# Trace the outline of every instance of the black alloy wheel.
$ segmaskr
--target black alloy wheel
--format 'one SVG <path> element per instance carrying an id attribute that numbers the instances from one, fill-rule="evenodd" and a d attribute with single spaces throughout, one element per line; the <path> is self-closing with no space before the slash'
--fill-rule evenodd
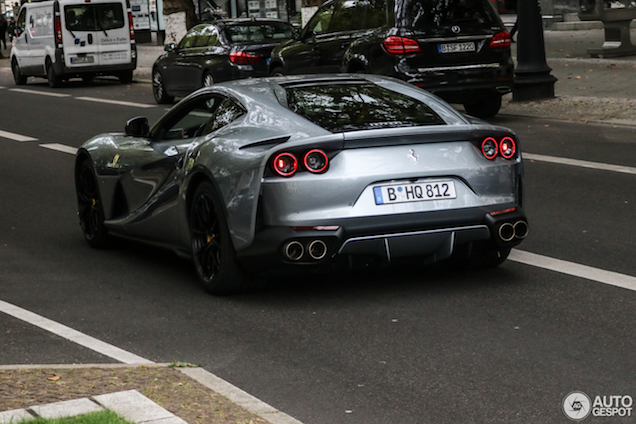
<path id="1" fill-rule="evenodd" d="M 195 190 L 190 210 L 190 228 L 193 257 L 197 273 L 204 288 L 210 293 L 220 295 L 233 294 L 253 290 L 258 285 L 258 280 L 254 277 L 243 272 L 236 262 L 236 256 L 226 221 L 215 191 L 211 183 L 205 181 Z"/>
<path id="2" fill-rule="evenodd" d="M 209 71 L 205 71 L 203 75 L 202 82 L 202 87 L 209 87 L 215 84 L 215 82 L 214 78 L 210 72 Z"/>
<path id="3" fill-rule="evenodd" d="M 90 246 L 97 248 L 105 246 L 108 236 L 108 231 L 104 224 L 104 211 L 94 170 L 90 160 L 86 159 L 81 165 L 76 176 L 76 188 L 78 203 L 78 215 L 83 233 L 86 240 Z"/>
<path id="4" fill-rule="evenodd" d="M 167 95 L 165 89 L 161 72 L 157 69 L 154 69 L 153 72 L 152 82 L 153 88 L 153 94 L 155 99 L 158 104 L 165 104 L 174 102 L 174 97 Z"/>
<path id="5" fill-rule="evenodd" d="M 277 67 L 271 70 L 270 75 L 272 77 L 280 77 L 285 75 L 282 67 Z"/>

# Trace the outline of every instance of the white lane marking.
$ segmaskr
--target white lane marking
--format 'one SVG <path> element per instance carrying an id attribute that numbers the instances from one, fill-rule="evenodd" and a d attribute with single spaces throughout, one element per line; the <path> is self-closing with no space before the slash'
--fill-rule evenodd
<path id="1" fill-rule="evenodd" d="M 151 108 L 158 107 L 155 105 L 145 104 L 130 102 L 121 101 L 105 99 L 96 98 L 88 97 L 77 97 L 76 99 L 80 100 L 96 102 L 103 103 L 119 105 L 136 107 L 143 108 Z"/>
<path id="2" fill-rule="evenodd" d="M 272 424 L 302 424 L 300 421 L 276 409 L 270 405 L 253 396 L 228 382 L 202 368 L 178 368 L 182 373 L 195 380 L 219 394 L 240 405 L 247 410 L 263 418 L 268 422 Z"/>
<path id="3" fill-rule="evenodd" d="M 38 139 L 23 135 L 0 130 L 0 138 L 5 138 L 20 142 L 26 142 L 37 141 Z"/>
<path id="4" fill-rule="evenodd" d="M 71 95 L 67 94 L 50 92 L 46 92 L 34 90 L 27 89 L 13 88 L 14 89 L 9 89 L 10 91 L 17 92 L 41 95 L 55 97 L 71 97 Z"/>
<path id="5" fill-rule="evenodd" d="M 68 146 L 62 144 L 56 143 L 51 143 L 47 144 L 40 144 L 40 148 L 41 147 L 57 151 L 74 155 L 77 153 L 78 149 L 74 147 Z"/>
<path id="6" fill-rule="evenodd" d="M 87 335 L 71 328 L 4 301 L 0 300 L 0 311 L 45 330 L 92 350 L 121 362 L 128 364 L 152 364 L 154 362 Z"/>
<path id="7" fill-rule="evenodd" d="M 523 152 L 522 155 L 523 159 L 527 159 L 564 165 L 578 166 L 579 167 L 623 173 L 636 175 L 636 168 L 627 166 L 616 165 L 580 160 L 560 157 L 556 157 L 544 155 L 527 153 Z"/>
<path id="8" fill-rule="evenodd" d="M 636 292 L 636 277 L 596 268 L 571 262 L 548 257 L 524 251 L 513 249 L 508 258 L 513 261 L 549 270 L 590 280 L 597 282 L 631 290 Z"/>

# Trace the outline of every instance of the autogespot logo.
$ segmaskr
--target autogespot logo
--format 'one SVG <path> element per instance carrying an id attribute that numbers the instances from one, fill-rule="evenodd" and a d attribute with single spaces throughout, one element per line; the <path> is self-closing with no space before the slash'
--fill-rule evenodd
<path id="1" fill-rule="evenodd" d="M 569 419 L 576 421 L 581 421 L 588 417 L 590 414 L 595 417 L 632 417 L 633 398 L 629 395 L 595 395 L 593 402 L 587 394 L 579 391 L 569 393 L 564 399 L 562 407 L 565 414 Z"/>
<path id="2" fill-rule="evenodd" d="M 566 396 L 563 401 L 563 410 L 566 416 L 571 420 L 580 421 L 588 417 L 591 411 L 591 400 L 584 392 L 572 392 Z"/>

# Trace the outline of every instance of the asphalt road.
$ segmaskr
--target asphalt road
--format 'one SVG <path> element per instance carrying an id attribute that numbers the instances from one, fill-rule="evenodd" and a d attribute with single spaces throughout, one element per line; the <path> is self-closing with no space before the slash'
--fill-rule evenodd
<path id="1" fill-rule="evenodd" d="M 589 267 L 587 279 L 511 260 L 495 270 L 473 271 L 462 269 L 393 269 L 378 273 L 276 280 L 263 292 L 233 297 L 210 297 L 200 289 L 192 265 L 169 252 L 122 240 L 103 252 L 87 247 L 77 223 L 73 182 L 73 155 L 49 148 L 52 142 L 74 147 L 98 132 L 123 130 L 125 120 L 140 114 L 154 121 L 166 110 L 154 104 L 149 84 L 121 85 L 114 80 L 85 84 L 78 81 L 58 90 L 49 90 L 44 81 L 30 80 L 24 91 L 15 91 L 9 73 L 0 73 L 0 130 L 33 138 L 23 142 L 0 136 L 0 299 L 68 326 L 153 361 L 168 362 L 175 360 L 197 364 L 307 424 L 369 423 L 570 423 L 561 410 L 563 398 L 576 389 L 592 395 L 635 395 L 636 293 L 594 281 L 591 270 L 600 269 L 635 277 L 633 218 L 636 214 L 636 175 L 545 161 L 542 155 L 630 167 L 636 162 L 636 127 L 581 124 L 542 119 L 500 116 L 495 121 L 511 127 L 519 134 L 524 152 L 536 159 L 525 159 L 527 206 L 532 232 L 518 250 Z M 91 351 L 0 313 L 0 364 L 115 362 L 110 358 Z M 633 418 L 589 418 L 586 423 L 633 422 Z M 95 102 L 97 98 L 134 104 Z M 69 95 L 56 97 L 32 92 Z"/>

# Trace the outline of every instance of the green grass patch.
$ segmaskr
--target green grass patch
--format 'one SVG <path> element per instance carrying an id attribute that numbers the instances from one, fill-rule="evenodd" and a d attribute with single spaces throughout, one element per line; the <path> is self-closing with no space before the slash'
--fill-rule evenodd
<path id="1" fill-rule="evenodd" d="M 115 412 L 108 410 L 96 412 L 70 417 L 53 419 L 37 418 L 22 420 L 15 424 L 135 424 L 120 417 Z"/>

